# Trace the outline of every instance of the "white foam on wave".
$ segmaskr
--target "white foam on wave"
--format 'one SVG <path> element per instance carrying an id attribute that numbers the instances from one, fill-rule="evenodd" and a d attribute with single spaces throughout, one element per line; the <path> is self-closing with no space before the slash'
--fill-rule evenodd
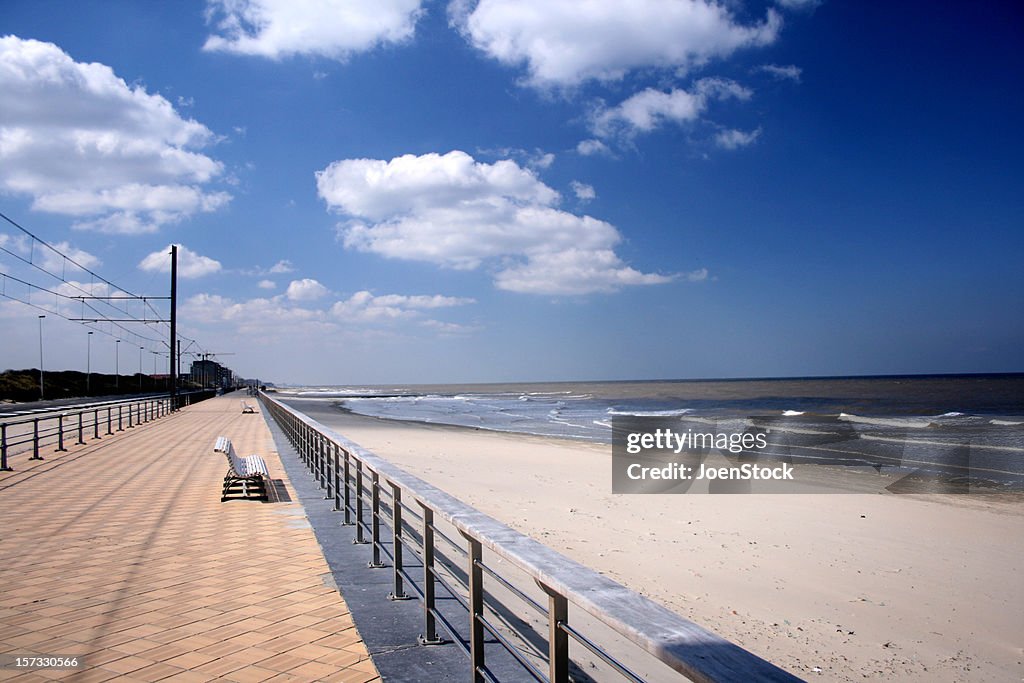
<path id="1" fill-rule="evenodd" d="M 781 414 L 788 417 L 805 415 L 805 411 L 787 410 Z"/>
<path id="2" fill-rule="evenodd" d="M 1010 426 L 1019 426 L 1024 425 L 1024 421 L 1015 421 L 999 419 L 993 419 L 988 422 L 993 425 Z"/>
<path id="3" fill-rule="evenodd" d="M 927 421 L 923 421 L 919 418 L 879 418 L 865 417 L 844 413 L 840 413 L 839 420 L 855 423 L 883 426 L 900 427 L 920 429 L 934 427 L 934 423 Z"/>
<path id="4" fill-rule="evenodd" d="M 658 411 L 637 411 L 633 410 L 623 411 L 617 410 L 613 408 L 608 408 L 606 413 L 610 415 L 646 417 L 669 417 L 686 415 L 694 411 L 691 409 L 662 410 Z"/>

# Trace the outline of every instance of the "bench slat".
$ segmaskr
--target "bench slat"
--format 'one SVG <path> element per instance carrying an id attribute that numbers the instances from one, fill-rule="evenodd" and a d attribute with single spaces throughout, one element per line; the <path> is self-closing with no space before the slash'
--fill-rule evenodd
<path id="1" fill-rule="evenodd" d="M 269 480 L 269 470 L 264 459 L 260 456 L 255 454 L 243 457 L 237 455 L 230 440 L 220 435 L 215 442 L 214 450 L 225 454 L 229 467 L 224 479 L 224 492 L 222 496 L 222 502 L 228 499 L 229 494 L 235 493 L 240 486 L 243 497 L 250 498 L 249 491 L 254 491 L 260 499 L 267 500 L 266 485 Z"/>

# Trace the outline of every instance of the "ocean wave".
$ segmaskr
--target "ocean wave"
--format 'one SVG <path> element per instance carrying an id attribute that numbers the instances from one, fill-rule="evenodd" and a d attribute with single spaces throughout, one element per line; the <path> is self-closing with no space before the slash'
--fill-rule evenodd
<path id="1" fill-rule="evenodd" d="M 803 411 L 790 410 L 786 410 L 781 414 L 784 416 L 790 417 L 803 415 L 806 413 Z"/>
<path id="2" fill-rule="evenodd" d="M 919 418 L 900 418 L 896 417 L 888 418 L 882 418 L 866 417 L 845 413 L 840 413 L 839 420 L 855 423 L 882 426 L 922 429 L 936 427 L 935 423 L 930 421 Z"/>
<path id="3" fill-rule="evenodd" d="M 991 419 L 989 422 L 990 424 L 1004 426 L 1019 426 L 1024 425 L 1024 421 L 1014 421 L 1002 419 Z"/>
<path id="4" fill-rule="evenodd" d="M 692 413 L 692 409 L 657 410 L 651 411 L 629 410 L 619 410 L 612 408 L 608 408 L 605 413 L 610 415 L 643 417 L 668 417 L 681 416 Z"/>

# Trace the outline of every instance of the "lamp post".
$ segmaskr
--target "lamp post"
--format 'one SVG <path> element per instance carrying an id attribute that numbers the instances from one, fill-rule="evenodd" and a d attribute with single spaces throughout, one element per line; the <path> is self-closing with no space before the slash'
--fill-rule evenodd
<path id="1" fill-rule="evenodd" d="M 87 396 L 91 394 L 91 338 L 94 333 L 93 331 L 88 331 L 87 336 L 87 383 L 86 392 Z"/>
<path id="2" fill-rule="evenodd" d="M 40 400 L 44 400 L 43 361 L 43 348 L 42 325 L 42 320 L 47 316 L 43 315 L 38 315 L 39 323 L 39 338 L 40 360 Z"/>
<path id="3" fill-rule="evenodd" d="M 115 342 L 115 390 L 119 389 L 119 345 L 121 340 L 118 338 Z"/>
<path id="4" fill-rule="evenodd" d="M 139 348 L 140 352 L 139 357 L 139 388 L 140 394 L 142 390 L 143 362 L 143 355 L 144 347 L 140 346 Z"/>

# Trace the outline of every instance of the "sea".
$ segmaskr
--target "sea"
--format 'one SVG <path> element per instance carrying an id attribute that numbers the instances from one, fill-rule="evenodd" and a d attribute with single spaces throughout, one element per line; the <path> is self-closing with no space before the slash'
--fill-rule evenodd
<path id="1" fill-rule="evenodd" d="M 280 397 L 331 402 L 340 411 L 383 419 L 449 425 L 611 444 L 615 419 L 640 416 L 661 417 L 689 425 L 741 432 L 756 424 L 790 436 L 782 446 L 792 457 L 876 466 L 896 464 L 955 471 L 969 469 L 973 477 L 994 485 L 1024 490 L 1024 373 L 980 375 L 936 375 L 759 379 L 614 381 L 485 384 L 277 387 Z"/>

